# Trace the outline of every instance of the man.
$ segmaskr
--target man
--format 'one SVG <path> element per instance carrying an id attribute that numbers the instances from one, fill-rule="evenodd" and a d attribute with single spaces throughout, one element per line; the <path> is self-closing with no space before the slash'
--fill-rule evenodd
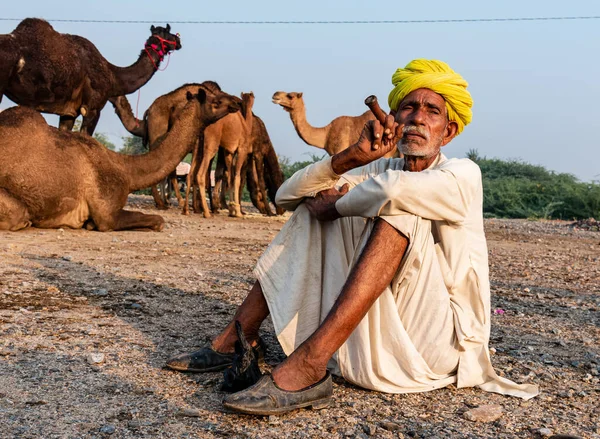
<path id="1" fill-rule="evenodd" d="M 362 387 L 390 393 L 428 391 L 456 383 L 457 387 L 478 386 L 484 390 L 530 398 L 537 394 L 536 386 L 518 385 L 496 375 L 489 359 L 490 303 L 487 252 L 482 213 L 483 194 L 479 167 L 468 159 L 448 159 L 439 151 L 470 123 L 472 102 L 465 80 L 442 61 L 416 59 L 393 75 L 389 102 L 391 111 L 383 125 L 376 121 L 369 122 L 355 146 L 300 171 L 282 185 L 277 194 L 277 204 L 295 212 L 259 260 L 255 272 L 258 280 L 230 323 L 208 348 L 170 360 L 168 366 L 178 370 L 209 370 L 230 361 L 236 336 L 233 322 L 239 319 L 251 342 L 257 343 L 259 325 L 270 313 L 279 340 L 288 358 L 253 387 L 226 397 L 224 406 L 241 412 L 257 414 L 276 414 L 300 407 L 320 408 L 328 404 L 333 394 L 329 370 Z M 398 141 L 404 159 L 381 159 L 383 155 L 395 148 Z"/>

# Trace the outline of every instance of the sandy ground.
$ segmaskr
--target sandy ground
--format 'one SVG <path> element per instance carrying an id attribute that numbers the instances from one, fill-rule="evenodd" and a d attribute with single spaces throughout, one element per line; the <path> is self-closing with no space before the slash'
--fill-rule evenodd
<path id="1" fill-rule="evenodd" d="M 197 215 L 183 217 L 176 208 L 164 213 L 168 225 L 162 233 L 146 232 L 97 233 L 80 230 L 28 230 L 16 233 L 0 232 L 0 438 L 198 438 L 371 437 L 394 438 L 467 438 L 542 437 L 565 432 L 588 438 L 600 437 L 600 233 L 570 228 L 566 222 L 534 222 L 522 220 L 485 220 L 490 252 L 492 291 L 492 358 L 497 372 L 514 380 L 539 384 L 541 395 L 529 401 L 467 389 L 448 388 L 424 394 L 391 395 L 362 390 L 336 378 L 334 405 L 322 411 L 299 410 L 279 417 L 250 417 L 225 412 L 221 405 L 221 373 L 181 374 L 162 368 L 169 356 L 203 346 L 227 321 L 253 281 L 250 273 L 259 255 L 288 217 L 267 218 L 251 212 L 245 219 L 231 219 L 222 214 L 208 221 Z M 486 405 L 499 405 L 504 413 L 494 422 L 467 421 L 469 410 Z M 269 346 L 264 372 L 284 358 L 268 323 L 262 333 Z M 155 213 L 148 197 L 130 197 L 131 207 Z"/>

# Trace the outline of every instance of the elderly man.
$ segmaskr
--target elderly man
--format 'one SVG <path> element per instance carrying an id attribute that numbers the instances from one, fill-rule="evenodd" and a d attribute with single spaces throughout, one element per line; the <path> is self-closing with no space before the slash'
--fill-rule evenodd
<path id="1" fill-rule="evenodd" d="M 392 76 L 394 88 L 389 96 L 390 114 L 383 125 L 376 121 L 367 124 L 358 142 L 344 151 L 301 170 L 282 185 L 277 194 L 277 204 L 295 211 L 256 264 L 256 283 L 230 323 L 208 348 L 170 360 L 168 366 L 177 370 L 214 370 L 230 363 L 236 335 L 234 321 L 239 319 L 252 343 L 257 343 L 259 325 L 270 314 L 287 359 L 252 387 L 227 397 L 223 404 L 230 409 L 253 414 L 275 414 L 301 407 L 321 408 L 331 402 L 332 390 L 330 371 L 364 388 L 393 393 L 428 391 L 455 383 L 458 387 L 477 386 L 485 390 L 528 398 L 537 395 L 536 386 L 518 385 L 496 375 L 489 359 L 490 303 L 487 250 L 483 226 L 481 177 L 479 167 L 468 159 L 448 159 L 439 151 L 470 123 L 472 102 L 465 80 L 442 61 L 416 59 Z M 405 158 L 401 159 L 382 159 L 397 144 Z"/>

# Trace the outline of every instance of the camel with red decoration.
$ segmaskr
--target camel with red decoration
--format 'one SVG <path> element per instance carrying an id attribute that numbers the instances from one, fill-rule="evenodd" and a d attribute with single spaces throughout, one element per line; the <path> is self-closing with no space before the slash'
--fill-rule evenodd
<path id="1" fill-rule="evenodd" d="M 77 117 L 83 115 L 81 131 L 92 135 L 100 117 L 100 113 L 109 98 L 133 93 L 149 81 L 159 67 L 166 54 L 181 48 L 179 35 L 171 34 L 169 24 L 166 28 L 151 26 L 151 35 L 147 40 L 136 62 L 128 67 L 118 67 L 108 62 L 90 41 L 80 36 L 59 33 L 46 21 L 34 18 L 27 18 L 20 23 L 10 35 L 0 35 L 0 101 L 4 94 L 17 104 L 60 116 L 59 129 L 71 130 Z"/>

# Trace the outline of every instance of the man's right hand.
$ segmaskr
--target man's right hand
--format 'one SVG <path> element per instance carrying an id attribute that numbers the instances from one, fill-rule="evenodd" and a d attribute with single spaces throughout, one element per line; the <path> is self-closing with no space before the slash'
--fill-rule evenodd
<path id="1" fill-rule="evenodd" d="M 402 126 L 396 123 L 392 115 L 387 115 L 384 126 L 377 120 L 368 121 L 365 126 L 357 143 L 342 151 L 332 157 L 332 169 L 336 174 L 341 175 L 350 170 L 367 164 L 384 156 L 395 148 L 402 135 Z"/>

